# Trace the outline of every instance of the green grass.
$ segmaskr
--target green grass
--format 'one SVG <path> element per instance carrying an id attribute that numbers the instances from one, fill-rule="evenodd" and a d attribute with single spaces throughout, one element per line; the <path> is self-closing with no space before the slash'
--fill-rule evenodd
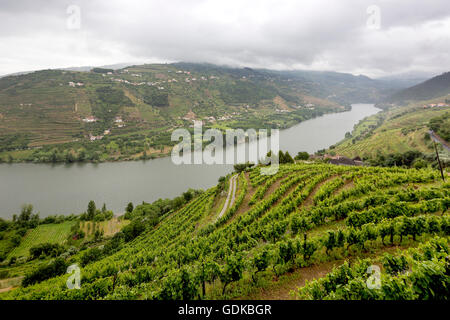
<path id="1" fill-rule="evenodd" d="M 67 221 L 60 224 L 51 224 L 41 225 L 34 229 L 28 232 L 22 240 L 19 246 L 9 253 L 8 258 L 22 256 L 27 257 L 29 254 L 29 249 L 32 247 L 42 243 L 57 243 L 61 244 L 65 242 L 70 232 L 71 227 L 76 223 L 72 221 Z"/>

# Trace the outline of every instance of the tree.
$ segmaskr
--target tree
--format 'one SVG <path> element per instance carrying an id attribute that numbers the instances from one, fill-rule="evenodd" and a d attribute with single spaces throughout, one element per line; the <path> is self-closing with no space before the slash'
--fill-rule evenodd
<path id="1" fill-rule="evenodd" d="M 18 218 L 18 222 L 23 224 L 28 222 L 30 220 L 33 210 L 33 206 L 30 204 L 26 204 L 28 205 L 23 205 L 22 208 L 21 212 Z"/>
<path id="2" fill-rule="evenodd" d="M 309 154 L 306 152 L 297 152 L 299 153 L 295 156 L 295 160 L 308 160 L 309 158 Z"/>
<path id="3" fill-rule="evenodd" d="M 193 197 L 193 195 L 191 191 L 189 190 L 185 192 L 182 195 L 185 201 L 185 202 L 189 202 Z"/>
<path id="4" fill-rule="evenodd" d="M 303 259 L 307 262 L 317 249 L 317 247 L 316 243 L 307 241 L 307 235 L 305 232 L 304 236 L 304 240 L 303 245 L 301 248 L 301 252 L 303 255 Z"/>
<path id="5" fill-rule="evenodd" d="M 348 233 L 346 241 L 347 241 L 347 250 L 349 249 L 351 245 L 359 243 L 359 235 L 354 228 L 350 229 L 349 233 Z"/>
<path id="6" fill-rule="evenodd" d="M 405 217 L 399 226 L 400 243 L 402 242 L 403 236 L 406 236 L 413 233 L 413 225 L 410 218 Z"/>
<path id="7" fill-rule="evenodd" d="M 266 270 L 269 264 L 269 257 L 268 252 L 266 247 L 265 247 L 262 252 L 258 253 L 253 257 L 252 264 L 256 269 L 255 273 L 252 276 L 253 281 L 256 282 L 256 277 L 257 273 Z"/>
<path id="8" fill-rule="evenodd" d="M 65 273 L 67 269 L 67 266 L 63 258 L 57 258 L 48 264 L 41 266 L 37 269 L 26 275 L 22 283 L 24 287 L 52 278 Z"/>
<path id="9" fill-rule="evenodd" d="M 210 283 L 214 281 L 218 277 L 220 273 L 220 269 L 219 265 L 215 262 L 208 259 L 208 260 L 202 262 L 200 267 L 198 267 L 197 274 L 198 281 L 202 284 L 202 298 L 204 298 L 206 294 L 206 283 Z"/>
<path id="10" fill-rule="evenodd" d="M 329 251 L 334 249 L 333 248 L 336 246 L 336 238 L 334 232 L 330 231 L 328 231 L 328 235 L 327 239 L 326 239 L 324 244 L 326 248 L 326 254 L 329 255 Z"/>
<path id="11" fill-rule="evenodd" d="M 285 160 L 285 156 L 284 154 L 280 149 L 278 155 L 280 165 L 281 164 L 286 163 Z"/>
<path id="12" fill-rule="evenodd" d="M 238 255 L 231 255 L 226 258 L 226 264 L 222 268 L 220 275 L 220 281 L 224 284 L 222 292 L 224 296 L 227 285 L 232 282 L 236 281 L 241 280 L 244 267 L 243 259 L 241 255 L 237 254 Z"/>
<path id="13" fill-rule="evenodd" d="M 131 214 L 133 212 L 134 208 L 133 203 L 131 202 L 129 202 L 125 210 L 125 212 Z"/>
<path id="14" fill-rule="evenodd" d="M 290 240 L 286 242 L 281 242 L 279 245 L 279 256 L 280 260 L 284 263 L 294 260 L 296 253 L 295 247 L 292 241 Z"/>
<path id="15" fill-rule="evenodd" d="M 87 219 L 89 220 L 93 220 L 96 213 L 96 206 L 94 201 L 92 199 L 88 204 L 87 215 Z"/>
<path id="16" fill-rule="evenodd" d="M 158 295 L 158 298 L 164 300 L 172 299 L 181 300 L 190 300 L 194 299 L 197 294 L 197 281 L 196 277 L 191 274 L 186 268 L 183 268 L 179 270 L 170 271 L 163 283 L 162 288 Z"/>
<path id="17" fill-rule="evenodd" d="M 339 229 L 336 241 L 336 247 L 343 247 L 345 242 L 345 235 L 343 231 Z"/>
<path id="18" fill-rule="evenodd" d="M 294 159 L 292 157 L 289 153 L 287 150 L 284 156 L 284 163 L 294 163 Z"/>
<path id="19" fill-rule="evenodd" d="M 255 164 L 248 162 L 245 163 L 235 164 L 234 167 L 235 172 L 240 173 L 248 168 L 252 167 Z"/>

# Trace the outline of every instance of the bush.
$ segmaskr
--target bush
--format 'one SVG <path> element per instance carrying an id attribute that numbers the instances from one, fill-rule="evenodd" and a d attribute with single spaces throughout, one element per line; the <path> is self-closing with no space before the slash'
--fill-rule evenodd
<path id="1" fill-rule="evenodd" d="M 102 250 L 96 247 L 94 248 L 89 249 L 81 256 L 80 261 L 81 266 L 83 267 L 92 262 L 96 261 L 100 259 L 102 255 Z"/>
<path id="2" fill-rule="evenodd" d="M 146 228 L 144 222 L 139 220 L 135 220 L 123 228 L 122 233 L 123 231 L 125 241 L 127 242 L 131 241 L 141 234 L 141 233 L 145 231 Z"/>
<path id="3" fill-rule="evenodd" d="M 40 267 L 31 273 L 26 275 L 22 283 L 24 287 L 37 283 L 41 282 L 48 279 L 64 274 L 66 272 L 67 268 L 66 262 L 61 258 L 57 258 L 46 265 Z"/>
<path id="4" fill-rule="evenodd" d="M 10 240 L 12 245 L 14 246 L 12 247 L 16 247 L 20 245 L 22 239 L 20 235 L 16 234 L 10 238 L 12 239 Z"/>
<path id="5" fill-rule="evenodd" d="M 5 279 L 9 277 L 9 273 L 8 270 L 3 270 L 1 271 L 0 272 L 0 279 Z"/>
<path id="6" fill-rule="evenodd" d="M 40 257 L 43 256 L 47 256 L 56 257 L 63 253 L 65 250 L 63 246 L 59 244 L 45 243 L 31 247 L 29 251 L 30 253 L 31 259 L 35 259 Z"/>
<path id="7" fill-rule="evenodd" d="M 308 160 L 309 158 L 309 154 L 306 152 L 297 152 L 299 153 L 295 156 L 295 160 Z"/>

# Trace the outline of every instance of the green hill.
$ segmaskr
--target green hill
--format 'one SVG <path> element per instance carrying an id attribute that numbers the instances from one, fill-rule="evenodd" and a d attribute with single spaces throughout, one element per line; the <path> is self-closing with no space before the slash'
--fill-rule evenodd
<path id="1" fill-rule="evenodd" d="M 304 120 L 330 112 L 344 111 L 353 102 L 376 101 L 384 97 L 386 86 L 379 82 L 366 77 L 326 72 L 285 72 L 244 68 L 239 69 L 203 64 L 177 63 L 132 66 L 122 69 L 93 68 L 90 73 L 65 70 L 46 70 L 0 78 L 0 161 L 62 162 L 124 160 L 157 156 L 168 153 L 172 144 L 170 134 L 173 129 L 179 127 L 189 127 L 194 119 L 204 121 L 205 127 L 228 128 L 285 128 Z M 305 105 L 314 104 L 313 110 Z"/>
<path id="2" fill-rule="evenodd" d="M 107 251 L 108 245 L 83 250 L 67 258 L 66 264 L 81 263 L 81 289 L 69 291 L 65 285 L 69 275 L 64 274 L 31 286 L 16 289 L 0 294 L 0 299 L 184 299 L 279 298 L 398 299 L 405 296 L 411 299 L 445 298 L 448 290 L 448 262 L 450 222 L 448 211 L 450 200 L 450 185 L 441 183 L 438 171 L 395 168 L 335 166 L 325 164 L 294 164 L 282 166 L 275 176 L 261 176 L 258 167 L 239 174 L 236 185 L 236 200 L 221 218 L 217 219 L 226 195 L 221 192 L 223 183 L 196 196 L 180 209 L 161 216 L 158 222 L 149 224 L 139 236 L 130 242 L 125 242 L 118 236 L 113 240 L 115 251 Z M 380 288 L 370 290 L 364 285 L 370 274 L 366 273 L 367 266 L 373 264 L 381 266 L 383 280 Z M 136 209 L 140 216 L 154 221 L 153 212 Z M 305 283 L 316 278 L 321 280 Z M 403 270 L 412 270 L 404 275 Z"/>
<path id="3" fill-rule="evenodd" d="M 327 152 L 333 152 L 337 154 L 353 158 L 358 156 L 365 159 L 371 159 L 382 165 L 384 161 L 391 156 L 397 154 L 403 154 L 409 152 L 420 152 L 432 162 L 436 164 L 434 160 L 435 152 L 433 142 L 430 138 L 429 134 L 429 130 L 433 130 L 443 137 L 448 137 L 448 130 L 446 125 L 448 122 L 450 107 L 445 102 L 445 98 L 441 97 L 436 99 L 412 102 L 401 106 L 392 107 L 360 121 L 351 133 L 347 134 L 345 139 L 336 145 L 331 147 Z M 450 157 L 447 150 L 439 146 L 439 149 L 443 159 L 447 164 Z M 430 105 L 437 105 L 441 103 L 445 106 L 427 107 Z"/>
<path id="4" fill-rule="evenodd" d="M 389 101 L 394 102 L 399 102 L 415 100 L 427 100 L 431 99 L 445 96 L 449 99 L 450 91 L 450 72 L 447 72 L 440 75 L 432 78 L 424 82 L 409 88 L 400 91 L 392 95 L 389 99 Z"/>

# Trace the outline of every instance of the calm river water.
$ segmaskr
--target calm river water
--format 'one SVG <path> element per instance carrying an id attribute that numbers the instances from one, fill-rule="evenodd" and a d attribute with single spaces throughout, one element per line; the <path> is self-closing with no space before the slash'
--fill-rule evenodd
<path id="1" fill-rule="evenodd" d="M 169 157 L 146 161 L 124 162 L 93 164 L 52 165 L 46 164 L 0 164 L 0 217 L 11 218 L 13 213 L 18 213 L 24 203 L 31 203 L 42 218 L 51 214 L 61 214 L 80 213 L 86 210 L 88 200 L 94 200 L 99 207 L 104 203 L 116 213 L 122 213 L 127 203 L 131 201 L 136 205 L 144 201 L 149 202 L 162 198 L 172 198 L 191 188 L 208 188 L 215 185 L 219 177 L 227 174 L 233 170 L 233 165 L 174 165 Z M 300 151 L 314 152 L 327 147 L 343 139 L 346 132 L 351 131 L 358 121 L 381 110 L 370 104 L 354 104 L 351 111 L 326 115 L 300 123 L 288 129 L 280 131 L 280 149 L 288 152 L 293 156 Z"/>

